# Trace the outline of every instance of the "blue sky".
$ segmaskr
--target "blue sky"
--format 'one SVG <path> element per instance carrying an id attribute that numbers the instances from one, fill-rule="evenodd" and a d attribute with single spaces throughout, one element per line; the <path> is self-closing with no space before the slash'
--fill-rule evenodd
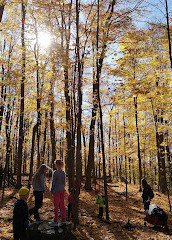
<path id="1" fill-rule="evenodd" d="M 145 13 L 143 17 L 139 19 L 140 21 L 140 25 L 143 24 L 143 25 L 148 22 L 157 22 L 166 23 L 166 5 L 165 0 L 144 0 L 142 4 L 140 5 L 140 9 L 145 9 Z M 167 0 L 168 6 L 169 16 L 171 19 L 172 15 L 172 0 Z"/>

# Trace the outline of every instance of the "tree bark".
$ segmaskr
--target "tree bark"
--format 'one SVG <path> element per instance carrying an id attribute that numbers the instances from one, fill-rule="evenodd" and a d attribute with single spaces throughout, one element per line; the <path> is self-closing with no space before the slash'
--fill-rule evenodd
<path id="1" fill-rule="evenodd" d="M 171 66 L 172 69 L 172 57 L 171 42 L 170 29 L 169 20 L 168 5 L 167 0 L 165 0 L 166 6 L 166 14 L 167 28 L 168 37 L 169 49 L 169 55 Z"/>
<path id="2" fill-rule="evenodd" d="M 22 27 L 21 32 L 22 50 L 22 74 L 21 87 L 21 91 L 20 108 L 20 114 L 19 131 L 19 136 L 18 153 L 18 157 L 17 182 L 17 187 L 21 187 L 21 176 L 22 158 L 23 149 L 24 137 L 24 91 L 25 73 L 25 61 L 26 57 L 25 40 L 25 34 L 24 36 L 25 30 L 25 25 L 26 7 L 22 0 Z"/>
<path id="3" fill-rule="evenodd" d="M 157 155 L 158 161 L 158 169 L 159 177 L 158 181 L 159 183 L 159 188 L 162 193 L 163 193 L 167 192 L 168 188 L 167 187 L 166 173 L 165 158 L 165 148 L 162 144 L 164 140 L 164 134 L 162 132 L 158 132 L 158 120 L 162 125 L 163 119 L 161 115 L 159 118 L 158 113 L 155 114 L 153 103 L 152 99 L 151 101 L 152 106 L 154 121 L 155 125 L 156 137 Z"/>
<path id="4" fill-rule="evenodd" d="M 7 107 L 6 122 L 6 128 L 5 126 L 6 132 L 6 156 L 5 165 L 3 177 L 3 182 L 2 197 L 2 201 L 4 197 L 5 186 L 6 180 L 7 175 L 9 175 L 9 165 L 11 150 L 11 146 L 10 131 L 9 127 L 10 113 L 10 108 L 9 103 Z M 9 179 L 8 180 L 9 182 Z"/>
<path id="5" fill-rule="evenodd" d="M 99 85 L 99 81 L 101 73 L 103 62 L 105 55 L 108 40 L 109 32 L 111 24 L 111 18 L 114 10 L 114 6 L 117 0 L 113 0 L 109 5 L 109 7 L 107 11 L 107 16 L 105 24 L 106 26 L 106 30 L 104 33 L 104 39 L 102 49 L 99 57 L 99 48 L 98 44 L 99 40 L 99 0 L 98 1 L 98 9 L 97 14 L 98 12 L 97 21 L 97 28 L 96 39 L 97 43 L 96 45 L 97 49 L 96 58 L 96 66 L 97 70 L 96 75 L 96 79 L 95 79 L 93 74 L 93 102 L 92 117 L 90 127 L 90 131 L 89 148 L 88 161 L 86 174 L 86 178 L 85 189 L 90 190 L 91 190 L 91 175 L 94 165 L 94 134 L 96 115 L 98 107 L 101 108 L 98 104 L 99 100 L 98 99 Z"/>
<path id="6" fill-rule="evenodd" d="M 137 146 L 138 152 L 139 168 L 139 178 L 140 192 L 142 189 L 141 183 L 142 175 L 142 166 L 141 161 L 140 146 L 140 139 L 139 135 L 138 122 L 138 117 L 137 102 L 137 96 L 135 97 L 134 98 L 135 114 L 136 129 L 137 135 Z"/>
<path id="7" fill-rule="evenodd" d="M 30 187 L 33 174 L 33 165 L 34 155 L 35 141 L 37 131 L 38 127 L 38 123 L 37 122 L 33 128 L 32 139 L 31 155 L 30 164 L 29 178 L 28 187 Z"/>
<path id="8" fill-rule="evenodd" d="M 2 18 L 4 10 L 4 5 L 3 4 L 1 5 L 0 3 L 0 23 L 2 20 Z"/>

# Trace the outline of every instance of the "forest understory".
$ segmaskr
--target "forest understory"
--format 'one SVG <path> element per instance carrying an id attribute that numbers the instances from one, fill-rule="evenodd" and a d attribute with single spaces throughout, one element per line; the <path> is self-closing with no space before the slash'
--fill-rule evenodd
<path id="1" fill-rule="evenodd" d="M 106 223 L 105 216 L 105 208 L 104 211 L 104 217 L 102 221 L 98 217 L 98 205 L 95 203 L 96 195 L 94 190 L 88 192 L 82 187 L 80 192 L 79 203 L 80 207 L 79 216 L 80 223 L 73 232 L 77 238 L 77 240 L 103 240 L 107 239 L 112 240 L 144 239 L 155 239 L 159 240 L 166 239 L 172 239 L 172 214 L 169 210 L 168 197 L 165 195 L 155 191 L 155 196 L 152 202 L 163 208 L 168 215 L 169 234 L 164 229 L 160 228 L 156 231 L 152 229 L 152 225 L 148 224 L 144 227 L 144 213 L 141 195 L 139 191 L 139 187 L 131 184 L 128 185 L 128 198 L 126 202 L 125 193 L 125 184 L 120 182 L 113 182 L 108 184 L 109 212 L 110 221 Z M 0 240 L 11 239 L 13 235 L 12 230 L 12 222 L 13 206 L 18 196 L 16 188 L 9 187 L 11 188 L 6 188 L 4 200 L 0 202 Z M 49 192 L 44 193 L 44 201 L 42 209 L 40 210 L 41 218 L 45 220 L 53 221 L 54 214 L 53 211 L 53 204 Z M 29 208 L 33 206 L 34 202 L 33 193 L 31 188 L 28 203 Z M 128 219 L 133 227 L 131 230 L 125 228 L 128 221 Z M 103 183 L 98 180 L 96 188 L 100 185 L 100 189 L 103 189 Z M 48 181 L 46 186 L 50 187 L 50 183 Z M 66 192 L 66 207 L 67 205 L 67 190 Z M 2 194 L 2 190 L 0 190 L 0 194 Z M 26 182 L 24 182 L 26 186 Z"/>

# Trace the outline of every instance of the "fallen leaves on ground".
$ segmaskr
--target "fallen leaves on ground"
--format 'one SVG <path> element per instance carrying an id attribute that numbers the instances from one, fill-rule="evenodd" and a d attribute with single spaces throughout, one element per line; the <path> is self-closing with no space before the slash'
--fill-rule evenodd
<path id="1" fill-rule="evenodd" d="M 81 189 L 80 198 L 79 202 L 80 206 L 79 219 L 80 223 L 74 233 L 78 240 L 127 240 L 131 239 L 144 240 L 159 240 L 172 239 L 172 215 L 169 211 L 168 197 L 155 191 L 155 196 L 152 202 L 163 208 L 168 215 L 168 224 L 170 231 L 168 233 L 160 229 L 157 231 L 150 229 L 151 225 L 144 226 L 144 214 L 141 194 L 138 190 L 138 187 L 131 184 L 128 185 L 128 197 L 126 202 L 125 191 L 125 184 L 123 183 L 113 182 L 108 184 L 109 212 L 110 221 L 106 221 L 105 206 L 104 209 L 104 217 L 102 220 L 98 218 L 98 205 L 95 203 L 96 195 L 94 190 L 88 192 L 84 190 L 84 188 Z M 0 240 L 11 239 L 13 235 L 12 230 L 12 220 L 13 206 L 18 196 L 17 190 L 11 188 L 5 190 L 5 196 L 4 200 L 0 202 Z M 53 209 L 53 203 L 49 193 L 45 193 L 43 206 L 40 213 L 42 219 L 52 221 L 54 216 Z M 34 199 L 31 188 L 28 204 L 29 208 L 34 205 Z M 128 221 L 128 219 L 134 228 L 130 231 L 123 227 Z M 99 180 L 99 184 L 103 190 L 103 183 Z M 51 185 L 47 182 L 48 187 Z M 2 190 L 0 190 L 0 194 L 2 194 Z M 67 207 L 67 200 L 66 205 Z"/>

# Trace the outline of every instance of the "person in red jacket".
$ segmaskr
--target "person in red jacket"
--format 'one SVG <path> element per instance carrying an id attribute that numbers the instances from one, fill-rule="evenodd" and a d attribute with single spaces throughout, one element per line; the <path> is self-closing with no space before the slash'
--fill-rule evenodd
<path id="1" fill-rule="evenodd" d="M 76 197 L 75 192 L 75 190 L 71 190 L 68 196 L 68 218 L 72 217 L 72 207 L 75 202 Z"/>

